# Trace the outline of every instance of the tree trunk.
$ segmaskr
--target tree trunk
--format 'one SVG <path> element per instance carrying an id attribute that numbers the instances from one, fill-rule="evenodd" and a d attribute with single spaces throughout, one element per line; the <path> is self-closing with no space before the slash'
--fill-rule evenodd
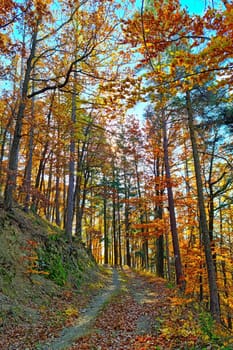
<path id="1" fill-rule="evenodd" d="M 55 191 L 55 219 L 56 225 L 60 226 L 61 225 L 60 210 L 60 162 L 58 158 L 57 160 L 56 178 Z"/>
<path id="2" fill-rule="evenodd" d="M 117 266 L 118 264 L 118 246 L 117 231 L 116 226 L 117 228 L 116 221 L 116 196 L 115 189 L 113 189 L 112 198 L 112 220 L 113 238 L 113 244 L 114 262 L 114 266 Z"/>
<path id="3" fill-rule="evenodd" d="M 156 240 L 156 270 L 157 276 L 164 278 L 164 236 L 162 233 Z M 163 169 L 160 165 L 160 161 L 159 157 L 155 157 L 154 160 L 153 169 L 154 167 L 153 174 L 155 178 L 160 178 L 163 174 Z M 162 219 L 163 213 L 162 203 L 156 204 L 158 203 L 155 203 L 154 212 L 154 218 L 157 219 Z M 162 189 L 158 189 L 158 187 L 156 183 L 155 182 L 155 186 L 154 190 L 156 195 L 156 197 L 160 198 L 163 194 L 164 190 Z M 158 139 L 161 140 L 161 138 Z"/>
<path id="4" fill-rule="evenodd" d="M 32 33 L 32 38 L 31 51 L 27 61 L 26 69 L 23 83 L 22 88 L 22 93 L 19 105 L 18 112 L 16 116 L 16 121 L 13 138 L 12 145 L 10 150 L 9 159 L 7 179 L 4 195 L 4 206 L 6 210 L 12 209 L 16 187 L 17 176 L 18 166 L 18 159 L 23 123 L 24 114 L 26 106 L 27 96 L 30 78 L 31 73 L 33 68 L 33 60 L 35 56 L 37 40 L 38 29 L 39 21 L 38 21 L 33 34 Z"/>
<path id="5" fill-rule="evenodd" d="M 118 241 L 119 257 L 119 265 L 122 266 L 122 257 L 121 240 L 121 221 L 120 204 L 120 198 L 119 193 L 118 191 L 117 198 L 117 214 L 118 230 Z"/>
<path id="6" fill-rule="evenodd" d="M 130 226 L 129 217 L 130 213 L 129 202 L 129 190 L 127 182 L 126 169 L 124 169 L 124 192 L 125 208 L 124 212 L 125 224 L 125 232 L 126 250 L 126 266 L 127 264 L 130 268 L 131 266 L 131 262 L 130 243 L 129 232 Z"/>
<path id="7" fill-rule="evenodd" d="M 216 273 L 212 256 L 210 240 L 205 208 L 202 179 L 201 176 L 201 170 L 199 157 L 195 134 L 194 124 L 193 119 L 193 112 L 191 102 L 190 93 L 188 90 L 186 93 L 186 105 L 188 116 L 188 122 L 193 154 L 195 173 L 197 190 L 199 211 L 200 215 L 200 225 L 203 241 L 204 246 L 207 269 L 208 275 L 208 281 L 210 297 L 210 311 L 213 317 L 218 321 L 220 321 L 220 309 L 216 278 Z"/>
<path id="8" fill-rule="evenodd" d="M 106 181 L 104 177 L 104 191 L 103 208 L 103 212 L 104 218 L 103 216 L 104 224 L 104 264 L 108 264 L 109 263 L 108 254 L 109 256 L 108 251 L 109 245 L 108 238 L 107 221 L 107 196 Z"/>
<path id="9" fill-rule="evenodd" d="M 0 161 L 0 193 L 2 196 L 3 186 L 3 175 L 4 171 L 3 166 L 3 162 L 5 154 L 5 150 L 7 142 L 7 136 L 8 132 L 13 120 L 13 117 L 11 116 L 8 121 L 7 124 L 4 129 L 4 131 L 2 127 L 1 136 L 1 140 L 0 145 L 1 143 Z"/>
<path id="10" fill-rule="evenodd" d="M 51 205 L 51 200 L 52 186 L 53 168 L 53 161 L 51 158 L 50 162 L 48 178 L 48 184 L 46 192 L 46 202 L 45 212 L 46 218 L 49 222 L 51 219 L 52 210 Z"/>
<path id="11" fill-rule="evenodd" d="M 76 110 L 77 112 L 76 103 L 76 85 L 77 73 L 75 69 L 73 87 L 72 100 L 71 121 L 70 147 L 69 164 L 69 180 L 68 185 L 67 202 L 66 213 L 65 230 L 68 238 L 71 243 L 72 241 L 72 230 L 73 226 L 74 206 L 74 181 L 75 159 L 75 147 L 74 132 L 74 128 L 76 120 Z"/>
<path id="12" fill-rule="evenodd" d="M 31 115 L 30 121 L 29 119 L 30 127 L 29 135 L 28 152 L 28 159 L 25 171 L 25 175 L 23 185 L 23 191 L 25 191 L 24 209 L 27 213 L 29 210 L 29 208 L 31 196 L 31 192 L 32 174 L 33 158 L 34 138 L 34 121 L 35 115 L 34 111 L 35 107 L 35 99 L 33 96 L 32 100 Z M 32 93 L 34 90 L 34 82 L 32 85 Z"/>
<path id="13" fill-rule="evenodd" d="M 76 227 L 75 232 L 77 236 L 77 237 L 81 242 L 82 236 L 82 222 L 81 203 L 81 190 L 82 176 L 82 172 L 80 167 L 78 163 L 77 166 L 77 170 L 76 183 L 74 200 L 75 206 L 76 223 Z"/>
<path id="14" fill-rule="evenodd" d="M 178 235 L 176 222 L 175 209 L 171 180 L 170 167 L 169 162 L 168 147 L 167 128 L 165 118 L 163 118 L 163 143 L 164 153 L 165 171 L 167 183 L 168 202 L 169 208 L 170 223 L 172 238 L 173 247 L 175 263 L 176 279 L 177 284 L 183 291 L 185 288 L 185 282 L 182 270 L 182 265 L 179 244 Z"/>

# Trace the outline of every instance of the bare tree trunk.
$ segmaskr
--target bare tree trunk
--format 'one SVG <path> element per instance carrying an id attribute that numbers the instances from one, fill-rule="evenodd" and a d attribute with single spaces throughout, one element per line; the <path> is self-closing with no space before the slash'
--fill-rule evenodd
<path id="1" fill-rule="evenodd" d="M 45 212 L 46 218 L 49 222 L 51 220 L 52 210 L 51 205 L 51 201 L 52 185 L 53 165 L 53 161 L 51 158 L 50 162 L 48 178 L 48 185 L 46 191 L 46 196 L 47 206 L 45 208 Z"/>
<path id="2" fill-rule="evenodd" d="M 34 142 L 34 121 L 35 115 L 34 111 L 35 107 L 35 97 L 33 97 L 32 100 L 31 114 L 30 123 L 29 139 L 28 148 L 28 159 L 25 171 L 25 175 L 23 185 L 23 191 L 25 191 L 24 211 L 29 212 L 29 208 L 31 196 L 31 192 L 32 174 L 33 154 Z M 34 92 L 34 82 L 32 85 L 32 92 Z"/>
<path id="3" fill-rule="evenodd" d="M 75 148 L 74 131 L 74 127 L 76 120 L 76 85 L 77 73 L 75 69 L 73 86 L 72 101 L 71 122 L 70 148 L 69 171 L 69 182 L 68 184 L 67 203 L 66 211 L 65 230 L 68 238 L 71 243 L 72 240 L 73 217 L 74 215 L 74 181 L 75 159 Z"/>
<path id="4" fill-rule="evenodd" d="M 201 169 L 196 140 L 195 133 L 193 118 L 193 112 L 191 102 L 190 93 L 188 90 L 186 93 L 186 105 L 188 116 L 188 122 L 193 154 L 195 173 L 197 189 L 198 198 L 198 202 L 200 217 L 200 225 L 204 247 L 208 275 L 208 279 L 210 298 L 210 311 L 213 317 L 218 321 L 220 321 L 220 309 L 216 278 L 216 273 L 212 253 L 208 227 L 205 208 L 202 179 L 201 176 Z"/>
<path id="5" fill-rule="evenodd" d="M 178 235 L 176 222 L 175 209 L 171 180 L 170 167 L 169 162 L 168 147 L 167 128 L 165 119 L 163 116 L 163 140 L 164 154 L 165 170 L 167 182 L 168 203 L 169 207 L 170 225 L 171 229 L 173 246 L 175 262 L 176 280 L 178 286 L 183 290 L 185 289 L 185 282 L 182 269 L 182 265 L 179 244 Z"/>
<path id="6" fill-rule="evenodd" d="M 119 193 L 118 191 L 117 198 L 117 214 L 118 230 L 118 239 L 119 255 L 119 265 L 122 266 L 122 257 L 121 240 L 121 221 L 120 204 L 120 198 Z"/>
<path id="7" fill-rule="evenodd" d="M 232 330 L 233 326 L 232 321 L 232 317 L 231 308 L 229 304 L 229 294 L 228 281 L 226 265 L 226 261 L 224 260 L 221 261 L 221 266 L 222 270 L 224 287 L 224 292 L 226 300 L 226 306 L 227 320 L 227 324 L 228 328 Z M 220 228 L 219 227 L 220 235 L 220 245 L 221 249 L 224 248 L 224 243 L 223 236 L 224 238 L 223 225 L 223 215 L 221 206 L 221 202 L 219 199 L 219 220 L 220 220 L 219 224 Z"/>
<path id="8" fill-rule="evenodd" d="M 158 276 L 164 278 L 164 236 L 162 233 L 156 240 L 156 272 Z M 154 159 L 154 164 L 153 168 L 154 168 L 153 172 L 155 178 L 160 178 L 163 174 L 163 167 L 161 167 L 159 157 L 158 157 Z M 163 215 L 163 210 L 162 203 L 156 204 L 158 203 L 155 203 L 154 214 L 154 218 L 162 219 Z M 163 194 L 164 190 L 162 189 L 158 189 L 158 187 L 156 183 L 155 182 L 155 187 L 154 189 L 155 193 L 158 198 Z"/>
<path id="9" fill-rule="evenodd" d="M 112 198 L 112 221 L 113 239 L 113 243 L 114 261 L 114 266 L 117 266 L 118 264 L 118 241 L 117 237 L 116 222 L 116 196 L 115 189 L 113 189 Z"/>
<path id="10" fill-rule="evenodd" d="M 0 145 L 1 143 L 0 160 L 0 194 L 2 194 L 3 188 L 3 175 L 4 171 L 3 166 L 3 162 L 5 154 L 6 144 L 7 146 L 7 136 L 8 132 L 13 120 L 13 117 L 11 116 L 8 121 L 4 129 L 2 127 L 1 134 L 1 140 Z M 9 144 L 8 148 L 10 146 Z"/>
<path id="11" fill-rule="evenodd" d="M 156 240 L 156 249 L 157 253 L 156 260 L 156 272 L 158 276 L 163 278 L 164 276 L 164 237 L 162 233 Z M 156 218 L 162 219 L 162 208 L 160 207 L 159 206 L 156 210 Z"/>
<path id="12" fill-rule="evenodd" d="M 4 205 L 5 209 L 12 209 L 16 187 L 17 176 L 18 166 L 18 159 L 20 144 L 22 133 L 23 122 L 24 114 L 26 106 L 27 96 L 30 78 L 31 73 L 33 68 L 33 60 L 35 56 L 37 40 L 38 29 L 39 21 L 37 21 L 37 25 L 35 27 L 33 35 L 32 33 L 32 38 L 31 51 L 27 61 L 26 69 L 23 83 L 22 88 L 22 93 L 19 105 L 18 112 L 16 116 L 16 121 L 13 138 L 12 144 L 9 156 L 8 172 L 7 176 L 7 180 L 4 195 Z"/>
<path id="13" fill-rule="evenodd" d="M 130 230 L 129 214 L 130 216 L 129 201 L 129 187 L 127 182 L 126 169 L 124 169 L 124 190 L 125 208 L 124 216 L 125 218 L 125 231 L 126 249 L 126 263 L 130 268 L 131 266 L 131 260 L 130 247 L 129 228 Z"/>
<path id="14" fill-rule="evenodd" d="M 103 207 L 103 212 L 104 218 L 103 216 L 104 224 L 104 263 L 107 264 L 109 263 L 109 254 L 108 252 L 109 248 L 109 244 L 107 222 L 107 193 L 106 184 L 106 180 L 104 177 L 104 190 Z"/>
<path id="15" fill-rule="evenodd" d="M 60 211 L 60 162 L 58 158 L 57 160 L 56 178 L 55 191 L 55 221 L 58 226 L 62 225 L 61 224 Z"/>

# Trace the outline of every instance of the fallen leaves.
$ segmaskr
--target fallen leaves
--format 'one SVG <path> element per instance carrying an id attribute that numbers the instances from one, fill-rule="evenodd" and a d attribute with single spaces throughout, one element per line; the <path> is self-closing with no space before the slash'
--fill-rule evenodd
<path id="1" fill-rule="evenodd" d="M 35 350 L 37 345 L 47 341 L 51 341 L 58 336 L 65 327 L 73 326 L 76 320 L 79 316 L 79 310 L 85 308 L 91 298 L 100 290 L 100 284 L 104 287 L 108 280 L 105 276 L 101 276 L 100 279 L 96 285 L 92 284 L 92 288 L 88 288 L 88 285 L 83 285 L 81 290 L 72 290 L 59 287 L 55 290 L 51 292 L 51 296 L 46 295 L 42 287 L 43 294 L 39 294 L 41 299 L 38 303 L 31 301 L 29 306 L 25 304 L 25 310 L 28 308 L 30 312 L 22 317 L 22 310 L 14 310 L 12 306 L 12 311 L 8 312 L 7 318 L 0 318 L 0 349 L 9 350 L 17 349 L 18 350 Z M 31 290 L 31 298 L 32 300 L 36 297 Z M 36 283 L 34 287 L 38 289 Z"/>
<path id="2" fill-rule="evenodd" d="M 159 350 L 202 348 L 211 344 L 211 339 L 202 332 L 199 322 L 198 313 L 193 306 L 190 300 L 186 303 L 185 298 L 179 297 L 176 293 L 176 289 L 171 290 L 166 287 L 166 283 L 162 278 L 157 278 L 151 274 L 135 273 L 127 269 L 124 273 L 124 279 L 126 287 L 116 296 L 111 301 L 104 309 L 97 319 L 89 335 L 78 339 L 70 350 L 132 350 L 150 350 L 161 349 Z M 221 347 L 216 344 L 210 349 L 220 349 Z"/>
<path id="3" fill-rule="evenodd" d="M 168 289 L 166 285 L 166 281 L 151 274 L 135 273 L 126 268 L 121 274 L 121 285 L 119 289 L 105 305 L 97 318 L 93 323 L 92 327 L 86 330 L 87 335 L 81 337 L 71 344 L 69 350 L 153 350 L 158 349 L 163 350 L 200 348 L 222 349 L 219 338 L 214 335 L 213 330 L 207 322 L 208 318 L 203 316 L 202 325 L 200 321 L 199 309 L 195 308 L 191 300 L 186 300 L 177 294 L 176 288 Z M 65 289 L 60 295 L 53 299 L 52 305 L 42 305 L 39 310 L 40 318 L 32 323 L 25 324 L 12 324 L 7 326 L 0 339 L 0 348 L 9 350 L 13 346 L 16 350 L 34 349 L 38 343 L 57 337 L 63 327 L 71 326 L 76 322 L 81 304 L 89 305 L 87 293 L 80 295 Z M 229 343 L 229 339 L 225 338 L 225 344 Z M 204 329 L 208 329 L 208 333 Z"/>

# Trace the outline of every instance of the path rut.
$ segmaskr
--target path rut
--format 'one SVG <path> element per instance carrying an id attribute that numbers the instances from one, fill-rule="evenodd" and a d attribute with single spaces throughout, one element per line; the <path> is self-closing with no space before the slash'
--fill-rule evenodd
<path id="1" fill-rule="evenodd" d="M 59 337 L 45 344 L 42 344 L 37 347 L 38 350 L 64 350 L 69 348 L 72 344 L 76 340 L 81 337 L 86 336 L 89 334 L 97 316 L 102 308 L 111 298 L 117 291 L 120 287 L 120 281 L 118 271 L 115 269 L 113 269 L 112 280 L 110 285 L 105 289 L 100 291 L 92 300 L 86 308 L 87 309 L 82 310 L 82 313 L 74 326 L 66 328 L 62 331 Z"/>

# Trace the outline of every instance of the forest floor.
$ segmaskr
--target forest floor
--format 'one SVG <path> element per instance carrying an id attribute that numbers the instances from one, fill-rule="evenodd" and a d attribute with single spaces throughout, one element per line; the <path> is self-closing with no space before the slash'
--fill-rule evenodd
<path id="1" fill-rule="evenodd" d="M 40 310 L 40 319 L 36 316 L 31 324 L 11 324 L 1 335 L 0 348 L 4 350 L 60 350 L 64 349 L 75 350 L 114 350 L 183 349 L 233 349 L 233 340 L 227 332 L 219 336 L 215 333 L 216 329 L 209 319 L 207 314 L 195 308 L 192 302 L 179 296 L 174 288 L 168 287 L 165 280 L 157 278 L 151 274 L 137 273 L 127 268 L 123 269 L 109 269 L 105 270 L 105 279 L 95 288 L 84 288 L 80 294 L 76 294 L 64 290 L 63 294 L 54 298 L 51 306 Z"/>
<path id="2" fill-rule="evenodd" d="M 158 278 L 152 273 L 134 271 L 126 267 L 117 269 L 106 266 L 98 266 L 83 244 L 74 240 L 71 247 L 63 232 L 33 213 L 27 214 L 19 208 L 15 208 L 13 212 L 2 211 L 0 202 L 0 350 L 125 350 L 167 350 L 171 349 L 186 350 L 233 350 L 233 336 L 223 327 L 214 323 L 210 316 L 198 302 L 180 294 L 178 290 L 164 279 Z"/>

